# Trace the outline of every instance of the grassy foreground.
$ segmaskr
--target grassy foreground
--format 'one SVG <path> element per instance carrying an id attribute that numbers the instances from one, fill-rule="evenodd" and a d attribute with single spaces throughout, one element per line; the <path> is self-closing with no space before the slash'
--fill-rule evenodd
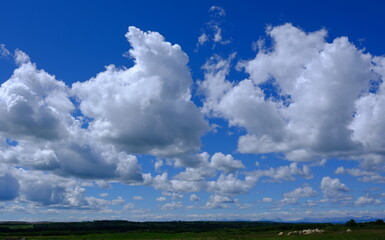
<path id="1" fill-rule="evenodd" d="M 46 236 L 2 236 L 0 239 L 17 240 L 24 238 L 31 240 L 62 240 L 66 239 L 81 240 L 107 240 L 152 239 L 193 239 L 197 240 L 202 239 L 212 240 L 227 239 L 247 239 L 270 240 L 302 239 L 317 240 L 325 239 L 336 240 L 348 239 L 357 240 L 385 240 L 385 229 L 374 229 L 356 230 L 350 233 L 339 231 L 330 231 L 323 233 L 308 235 L 296 235 L 286 236 L 286 232 L 284 236 L 278 236 L 278 232 L 274 231 L 268 232 L 258 232 L 246 231 L 239 229 L 228 230 L 220 230 L 197 233 L 185 232 L 181 233 L 147 232 L 142 232 L 112 233 L 88 234 L 84 235 Z"/>

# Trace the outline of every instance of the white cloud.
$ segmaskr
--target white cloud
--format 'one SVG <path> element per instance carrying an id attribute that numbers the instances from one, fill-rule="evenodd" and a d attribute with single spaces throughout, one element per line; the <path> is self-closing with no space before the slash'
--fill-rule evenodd
<path id="1" fill-rule="evenodd" d="M 313 177 L 313 176 L 310 169 L 307 165 L 303 165 L 302 168 L 298 168 L 297 163 L 292 163 L 288 166 L 281 166 L 276 168 L 272 168 L 272 167 L 266 170 L 257 170 L 253 172 L 248 173 L 249 176 L 253 176 L 257 178 L 258 179 L 262 177 L 270 177 L 269 181 L 276 182 L 289 181 L 293 181 L 295 175 L 299 175 L 305 178 L 309 179 Z"/>
<path id="2" fill-rule="evenodd" d="M 378 205 L 383 203 L 380 200 L 368 197 L 362 196 L 360 196 L 355 202 L 356 205 Z"/>
<path id="3" fill-rule="evenodd" d="M 166 201 L 166 198 L 164 197 L 159 197 L 155 199 L 157 200 L 156 201 L 162 202 Z"/>
<path id="4" fill-rule="evenodd" d="M 229 203 L 234 203 L 234 200 L 229 197 L 219 195 L 215 194 L 216 195 L 211 195 L 208 202 L 207 201 L 204 207 L 205 208 L 209 209 L 222 208 L 229 208 Z"/>
<path id="5" fill-rule="evenodd" d="M 201 199 L 195 194 L 191 194 L 189 199 L 191 200 L 189 201 L 198 201 Z"/>
<path id="6" fill-rule="evenodd" d="M 126 210 L 130 210 L 134 209 L 135 205 L 132 203 L 127 203 L 124 207 L 123 209 Z"/>
<path id="7" fill-rule="evenodd" d="M 327 201 L 350 200 L 351 198 L 352 197 L 346 195 L 345 193 L 349 191 L 349 188 L 344 184 L 337 178 L 331 178 L 328 176 L 322 178 L 320 186 L 321 191 L 322 191 L 324 196 L 324 200 Z"/>
<path id="8" fill-rule="evenodd" d="M 133 196 L 133 199 L 136 200 L 143 200 L 143 197 L 141 196 Z"/>
<path id="9" fill-rule="evenodd" d="M 273 199 L 268 197 L 264 197 L 262 200 L 262 202 L 266 203 L 270 203 L 273 202 Z"/>
<path id="10" fill-rule="evenodd" d="M 35 65 L 30 62 L 28 56 L 20 51 L 16 51 L 16 58 L 20 65 L 14 72 L 10 79 L 3 83 L 0 88 L 0 112 L 1 116 L 0 123 L 0 133 L 5 136 L 12 139 L 31 139 L 56 140 L 69 134 L 69 125 L 74 124 L 70 114 L 74 107 L 69 98 L 69 90 L 64 83 L 55 79 L 55 77 L 41 70 L 37 70 Z"/>
<path id="11" fill-rule="evenodd" d="M 225 195 L 236 195 L 243 194 L 247 193 L 250 189 L 254 187 L 256 183 L 256 178 L 252 177 L 253 176 L 248 176 L 243 180 L 238 179 L 236 175 L 232 174 L 228 174 L 228 175 L 221 174 L 216 181 L 209 181 L 207 184 L 207 189 L 209 192 L 213 192 L 218 194 L 222 196 Z"/>
<path id="12" fill-rule="evenodd" d="M 203 33 L 199 36 L 198 41 L 198 45 L 203 45 L 209 40 L 207 35 L 204 33 Z"/>
<path id="13" fill-rule="evenodd" d="M 206 23 L 203 31 L 199 37 L 198 36 L 197 48 L 204 45 L 208 42 L 213 42 L 212 48 L 213 48 L 218 44 L 225 45 L 230 43 L 232 41 L 228 40 L 223 40 L 222 31 L 222 24 L 226 15 L 226 14 L 225 10 L 221 7 L 217 6 L 212 6 L 209 10 L 210 16 L 210 20 Z"/>
<path id="14" fill-rule="evenodd" d="M 88 81 L 75 83 L 72 88 L 73 92 L 78 98 L 80 102 L 80 108 L 83 114 L 93 119 L 90 123 L 89 129 L 93 137 L 103 140 L 107 143 L 113 144 L 120 149 L 133 153 L 145 153 L 157 156 L 175 156 L 195 151 L 200 147 L 200 137 L 209 128 L 199 110 L 191 100 L 190 88 L 192 83 L 190 72 L 187 66 L 188 58 L 178 45 L 174 45 L 164 41 L 163 36 L 155 32 L 143 32 L 134 27 L 130 27 L 126 36 L 132 47 L 129 53 L 134 59 L 135 65 L 128 69 L 118 69 L 111 65 L 104 71 Z"/>
<path id="15" fill-rule="evenodd" d="M 98 194 L 102 197 L 106 197 L 110 194 L 106 193 L 105 193 Z"/>
<path id="16" fill-rule="evenodd" d="M 133 155 L 128 155 L 123 152 L 122 151 L 119 155 L 119 161 L 117 165 L 116 171 L 121 180 L 130 182 L 134 182 L 143 180 L 140 167 L 137 162 L 137 158 Z"/>
<path id="17" fill-rule="evenodd" d="M 313 197 L 317 195 L 316 191 L 314 190 L 309 186 L 305 186 L 303 187 L 297 188 L 290 192 L 286 193 L 284 193 L 284 197 L 291 198 L 300 198 Z"/>
<path id="18" fill-rule="evenodd" d="M 225 155 L 223 153 L 219 152 L 216 152 L 211 158 L 210 166 L 215 169 L 219 170 L 223 170 L 226 173 L 232 173 L 239 169 L 245 168 L 244 167 L 244 166 L 240 160 L 235 160 L 232 155 L 229 154 Z"/>
<path id="19" fill-rule="evenodd" d="M 183 206 L 182 202 L 170 202 L 172 203 L 167 203 L 162 206 L 161 209 L 164 210 L 173 210 L 178 209 L 183 207 Z"/>
<path id="20" fill-rule="evenodd" d="M 213 6 L 210 7 L 209 12 L 211 12 L 213 15 L 224 16 L 226 15 L 226 13 L 224 9 L 225 8 L 221 8 L 223 7 L 213 5 Z"/>
<path id="21" fill-rule="evenodd" d="M 6 57 L 10 55 L 10 53 L 8 49 L 7 50 L 4 44 L 0 44 L 0 57 Z"/>
<path id="22" fill-rule="evenodd" d="M 310 33 L 306 33 L 290 24 L 285 24 L 280 26 L 267 28 L 267 35 L 272 38 L 272 48 L 260 49 L 255 59 L 237 64 L 250 74 L 250 78 L 239 81 L 230 81 L 226 79 L 231 61 L 215 57 L 209 60 L 204 66 L 205 80 L 200 83 L 200 89 L 205 95 L 204 112 L 210 116 L 221 117 L 229 121 L 230 126 L 238 126 L 246 129 L 247 133 L 239 138 L 238 150 L 243 153 L 256 153 L 283 152 L 287 159 L 294 161 L 311 161 L 334 157 L 350 158 L 366 152 L 379 152 L 385 145 L 381 143 L 384 139 L 380 133 L 383 119 L 380 108 L 381 104 L 383 83 L 379 80 L 384 72 L 385 60 L 381 57 L 374 58 L 358 49 L 344 37 L 337 38 L 331 43 L 325 42 L 326 31 L 322 30 Z M 379 83 L 380 87 L 377 93 L 369 93 L 370 81 L 374 79 Z M 266 90 L 274 93 L 269 94 Z"/>
<path id="23" fill-rule="evenodd" d="M 344 174 L 346 173 L 352 176 L 357 177 L 358 177 L 358 180 L 362 182 L 367 182 L 384 183 L 385 181 L 385 176 L 380 175 L 378 172 L 373 171 L 369 171 L 363 170 L 359 168 L 350 168 L 346 169 L 342 166 L 340 167 L 338 167 L 335 172 L 337 174 Z"/>

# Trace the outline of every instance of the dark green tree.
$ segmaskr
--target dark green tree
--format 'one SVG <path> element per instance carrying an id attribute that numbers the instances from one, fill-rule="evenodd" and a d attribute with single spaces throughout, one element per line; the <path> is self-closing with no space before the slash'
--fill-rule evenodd
<path id="1" fill-rule="evenodd" d="M 357 227 L 358 225 L 354 219 L 352 219 L 347 222 L 345 224 L 346 227 Z"/>

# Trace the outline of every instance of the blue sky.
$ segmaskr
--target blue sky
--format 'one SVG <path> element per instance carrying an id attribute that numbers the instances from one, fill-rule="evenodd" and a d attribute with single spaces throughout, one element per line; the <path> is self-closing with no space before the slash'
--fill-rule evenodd
<path id="1" fill-rule="evenodd" d="M 351 219 L 384 218 L 385 148 L 385 87 L 382 83 L 385 76 L 383 5 L 382 1 L 366 1 L 365 5 L 349 1 L 291 1 L 270 1 L 266 3 L 251 1 L 141 1 L 137 3 L 122 1 L 2 1 L 0 12 L 0 220 L 30 220 L 75 221 L 99 219 L 156 220 L 231 220 L 328 221 Z"/>

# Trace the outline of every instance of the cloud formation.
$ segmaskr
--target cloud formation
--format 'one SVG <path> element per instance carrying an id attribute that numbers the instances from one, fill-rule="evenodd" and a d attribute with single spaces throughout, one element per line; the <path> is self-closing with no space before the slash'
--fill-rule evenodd
<path id="1" fill-rule="evenodd" d="M 358 49 L 345 37 L 336 38 L 331 43 L 325 40 L 327 32 L 323 29 L 315 32 L 307 33 L 290 24 L 267 28 L 267 36 L 273 41 L 271 46 L 261 46 L 255 58 L 251 60 L 238 62 L 238 67 L 243 68 L 250 78 L 235 82 L 227 79 L 233 56 L 226 60 L 215 55 L 204 64 L 205 80 L 199 84 L 205 98 L 203 110 L 207 115 L 227 119 L 230 125 L 244 128 L 248 132 L 238 139 L 238 150 L 243 153 L 252 153 L 256 154 L 276 152 L 285 153 L 285 157 L 292 161 L 320 161 L 325 158 L 335 157 L 360 159 L 372 153 L 372 158 L 377 157 L 383 159 L 382 155 L 384 138 L 380 135 L 383 118 L 381 112 L 383 90 L 384 58 L 374 57 Z M 367 163 L 373 165 L 383 161 L 378 160 Z"/>
<path id="2" fill-rule="evenodd" d="M 53 75 L 37 67 L 24 52 L 17 50 L 14 55 L 17 67 L 10 78 L 0 86 L 0 201 L 16 211 L 26 211 L 27 207 L 49 207 L 52 211 L 71 208 L 75 209 L 112 211 L 111 206 L 127 211 L 142 211 L 121 197 L 112 198 L 106 192 L 99 194 L 102 198 L 87 195 L 87 187 L 113 188 L 117 182 L 129 185 L 145 185 L 161 191 L 164 196 L 151 198 L 163 204 L 160 209 L 169 211 L 184 208 L 214 209 L 251 206 L 234 197 L 248 193 L 259 184 L 271 184 L 320 177 L 319 195 L 313 186 L 305 184 L 289 192 L 282 192 L 282 201 L 274 201 L 272 197 L 257 196 L 264 205 L 299 204 L 303 198 L 316 198 L 301 205 L 309 208 L 330 202 L 349 203 L 357 207 L 383 204 L 382 195 L 353 196 L 352 189 L 345 179 L 313 174 L 312 167 L 319 166 L 332 158 L 358 161 L 359 168 L 338 167 L 334 174 L 347 174 L 364 183 L 385 183 L 385 158 L 384 117 L 385 91 L 383 83 L 385 71 L 385 58 L 373 56 L 358 49 L 344 36 L 328 42 L 326 29 L 308 33 L 290 24 L 267 28 L 267 37 L 272 40 L 272 46 L 264 46 L 261 40 L 256 58 L 237 62 L 237 54 L 233 53 L 226 59 L 214 54 L 203 64 L 204 80 L 194 83 L 188 67 L 188 58 L 179 45 L 169 43 L 158 32 L 145 32 L 130 26 L 126 37 L 131 46 L 128 56 L 133 60 L 133 66 L 128 68 L 111 65 L 91 79 L 68 86 Z M 237 130 L 238 152 L 225 153 L 212 149 L 201 149 L 201 139 L 209 129 L 209 124 L 218 119 Z M 210 12 L 215 19 L 199 39 L 199 46 L 211 41 L 215 44 L 226 44 L 222 37 L 219 19 L 226 15 L 221 7 L 211 7 Z M 247 154 L 263 154 L 274 153 L 291 162 L 285 165 L 278 164 L 282 159 L 269 163 L 262 156 L 249 171 L 250 162 L 239 160 Z M 228 79 L 234 65 L 249 77 L 240 81 Z M 0 58 L 11 55 L 4 45 L 0 45 Z M 201 96 L 193 96 L 191 92 L 196 86 Z M 141 165 L 150 158 L 151 167 Z M 129 199 L 142 200 L 137 194 Z M 188 200 L 194 203 L 192 207 L 185 204 Z M 10 206 L 17 202 L 25 206 Z M 204 105 L 198 107 L 200 99 Z"/>

